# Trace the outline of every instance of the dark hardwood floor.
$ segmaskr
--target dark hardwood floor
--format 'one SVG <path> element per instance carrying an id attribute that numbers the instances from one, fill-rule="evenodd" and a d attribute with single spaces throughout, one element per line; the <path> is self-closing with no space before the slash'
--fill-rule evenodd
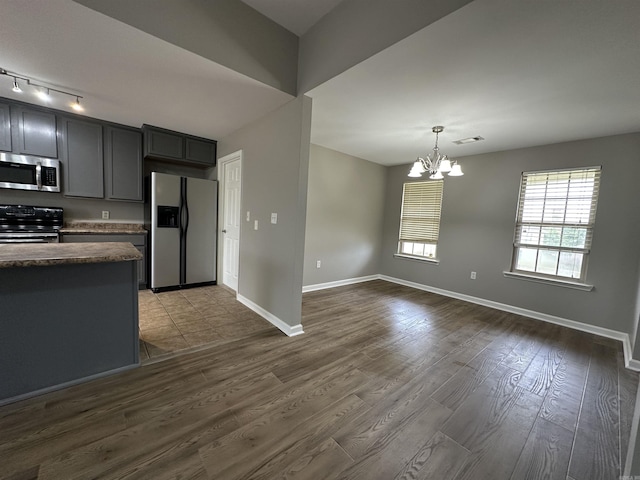
<path id="1" fill-rule="evenodd" d="M 639 375 L 625 369 L 619 342 L 381 281 L 372 282 L 304 294 L 303 306 L 304 335 L 289 339 L 265 321 L 263 329 L 252 327 L 241 340 L 221 341 L 203 350 L 185 353 L 124 373 L 0 408 L 0 478 L 14 480 L 43 479 L 276 479 L 486 479 L 499 480 L 550 479 L 597 480 L 618 479 L 624 462 Z"/>

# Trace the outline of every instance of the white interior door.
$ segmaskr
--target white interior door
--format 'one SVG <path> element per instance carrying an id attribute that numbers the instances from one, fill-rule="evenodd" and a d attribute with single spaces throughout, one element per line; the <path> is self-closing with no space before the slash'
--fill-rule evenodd
<path id="1" fill-rule="evenodd" d="M 221 256 L 222 283 L 236 291 L 238 290 L 239 256 L 239 246 L 241 211 L 241 152 L 237 152 L 219 160 L 220 173 L 219 177 L 222 203 L 221 208 L 222 220 L 221 243 Z"/>

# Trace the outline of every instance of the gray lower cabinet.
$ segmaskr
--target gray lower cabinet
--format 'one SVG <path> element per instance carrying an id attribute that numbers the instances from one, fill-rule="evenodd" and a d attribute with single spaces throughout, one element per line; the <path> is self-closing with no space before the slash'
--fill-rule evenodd
<path id="1" fill-rule="evenodd" d="M 146 288 L 147 282 L 147 259 L 146 234 L 129 234 L 115 233 L 83 234 L 63 233 L 61 236 L 61 243 L 76 243 L 99 242 L 128 242 L 133 244 L 144 257 L 138 261 L 138 281 L 140 290 Z"/>
<path id="2" fill-rule="evenodd" d="M 105 127 L 105 153 L 104 157 L 105 179 L 105 197 L 112 200 L 135 201 L 143 201 L 143 182 L 142 135 L 140 130 L 115 127 Z"/>
<path id="3" fill-rule="evenodd" d="M 137 366 L 139 362 L 138 296 L 134 286 L 135 267 L 130 260 L 121 262 L 85 263 L 9 268 L 0 268 L 0 303 L 2 311 L 2 346 L 0 354 L 0 404 L 14 401 Z"/>
<path id="4" fill-rule="evenodd" d="M 11 129 L 13 148 L 13 153 L 51 158 L 58 158 L 58 154 L 56 120 L 56 115 L 53 113 L 27 108 L 22 106 L 15 105 L 11 107 Z"/>
<path id="5" fill-rule="evenodd" d="M 60 141 L 61 159 L 63 163 L 64 187 L 64 195 L 76 197 L 104 198 L 103 159 L 103 129 L 101 124 L 72 118 L 60 117 Z"/>
<path id="6" fill-rule="evenodd" d="M 0 104 L 0 151 L 11 152 L 12 150 L 10 108 L 8 104 Z"/>

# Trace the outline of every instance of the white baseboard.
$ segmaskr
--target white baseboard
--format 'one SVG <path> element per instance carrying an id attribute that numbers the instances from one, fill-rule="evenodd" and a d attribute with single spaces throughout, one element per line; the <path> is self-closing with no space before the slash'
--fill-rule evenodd
<path id="1" fill-rule="evenodd" d="M 555 316 L 511 305 L 501 303 L 429 286 L 384 275 L 379 275 L 380 279 L 394 283 L 445 296 L 496 309 L 571 328 L 577 330 L 620 341 L 622 341 L 626 368 L 636 371 L 640 371 L 640 361 L 632 359 L 632 350 L 629 335 L 625 333 Z"/>
<path id="2" fill-rule="evenodd" d="M 266 310 L 245 297 L 241 295 L 237 294 L 237 300 L 264 318 L 279 329 L 289 337 L 299 335 L 304 333 L 302 324 L 291 326 Z"/>
<path id="3" fill-rule="evenodd" d="M 313 285 L 303 286 L 302 291 L 303 293 L 337 287 L 342 286 L 355 284 L 379 279 L 381 278 L 380 275 L 372 275 L 368 276 L 360 277 L 329 282 L 318 284 Z"/>
<path id="4" fill-rule="evenodd" d="M 625 333 L 568 319 L 481 298 L 442 289 L 384 275 L 379 274 L 342 280 L 307 286 L 303 287 L 303 293 L 359 283 L 378 279 L 445 296 L 496 309 L 567 327 L 576 330 L 620 341 L 622 342 L 626 368 L 640 372 L 640 360 L 632 359 L 632 348 L 629 335 Z"/>
<path id="5" fill-rule="evenodd" d="M 626 368 L 640 372 L 640 360 L 632 359 L 632 349 L 629 335 L 625 333 L 555 316 L 489 300 L 425 285 L 393 277 L 378 274 L 370 276 L 325 283 L 303 287 L 303 292 L 325 289 L 379 279 L 421 290 L 469 302 L 547 322 L 612 339 L 622 341 Z"/>

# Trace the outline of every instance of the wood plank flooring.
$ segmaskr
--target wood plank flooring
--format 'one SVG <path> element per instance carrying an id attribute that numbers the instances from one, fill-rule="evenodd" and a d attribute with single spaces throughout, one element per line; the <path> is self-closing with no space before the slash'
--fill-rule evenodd
<path id="1" fill-rule="evenodd" d="M 265 321 L 260 325 L 252 317 L 243 335 L 238 335 L 241 322 L 233 322 L 234 335 L 208 334 L 216 342 L 199 351 L 188 351 L 131 371 L 0 408 L 0 480 L 85 479 L 435 479 L 439 480 L 618 479 L 624 464 L 639 375 L 624 369 L 620 343 L 550 324 L 381 281 L 304 294 L 303 300 L 304 335 L 289 339 Z M 195 305 L 204 305 L 221 326 L 243 310 L 225 298 L 224 309 L 214 313 L 216 300 L 226 295 L 210 288 L 188 293 L 195 302 L 164 302 L 173 320 L 189 319 Z M 188 339 L 188 326 L 180 333 Z"/>

